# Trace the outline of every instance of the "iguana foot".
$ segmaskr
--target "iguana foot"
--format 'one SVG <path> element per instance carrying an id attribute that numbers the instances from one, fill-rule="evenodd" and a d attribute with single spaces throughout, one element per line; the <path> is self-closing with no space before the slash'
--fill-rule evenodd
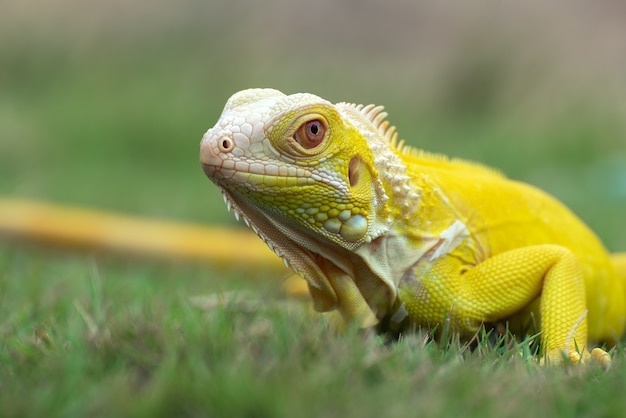
<path id="1" fill-rule="evenodd" d="M 597 361 L 603 368 L 603 369 L 608 370 L 611 366 L 611 362 L 612 362 L 610 354 L 605 351 L 602 349 L 598 348 L 594 348 L 591 352 L 591 357 Z"/>
<path id="2" fill-rule="evenodd" d="M 588 352 L 581 356 L 579 352 L 574 351 L 570 352 L 567 356 L 571 363 L 576 364 L 581 364 L 586 362 L 590 358 L 598 363 L 604 370 L 608 370 L 611 366 L 611 356 L 607 352 L 600 348 L 594 348 L 590 353 Z"/>

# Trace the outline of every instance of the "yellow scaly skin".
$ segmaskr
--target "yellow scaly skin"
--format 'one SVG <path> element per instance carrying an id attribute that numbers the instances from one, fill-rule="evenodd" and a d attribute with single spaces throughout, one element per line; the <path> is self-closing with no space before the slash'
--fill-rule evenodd
<path id="1" fill-rule="evenodd" d="M 376 325 L 395 331 L 415 325 L 437 329 L 448 319 L 452 330 L 469 339 L 482 326 L 505 324 L 516 334 L 541 332 L 542 353 L 549 362 L 558 362 L 565 356 L 577 362 L 589 356 L 589 344 L 604 343 L 615 345 L 624 332 L 626 309 L 625 300 L 626 258 L 624 254 L 611 257 L 593 232 L 556 199 L 528 185 L 507 179 L 498 172 L 473 163 L 449 159 L 409 148 L 398 142 L 395 129 L 386 122 L 382 107 L 334 104 L 310 94 L 287 95 L 272 89 L 251 89 L 238 92 L 229 99 L 217 124 L 204 135 L 199 156 L 206 175 L 221 188 L 229 209 L 246 222 L 283 260 L 306 280 L 317 311 L 338 310 L 346 320 L 357 320 L 364 326 Z M 607 366 L 611 359 L 605 351 L 595 348 L 591 354 Z"/>

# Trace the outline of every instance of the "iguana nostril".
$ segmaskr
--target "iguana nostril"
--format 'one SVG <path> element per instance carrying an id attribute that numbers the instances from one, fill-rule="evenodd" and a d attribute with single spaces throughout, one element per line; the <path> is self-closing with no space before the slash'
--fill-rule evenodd
<path id="1" fill-rule="evenodd" d="M 218 149 L 222 152 L 231 152 L 234 147 L 234 142 L 231 138 L 226 137 L 222 138 L 218 141 Z"/>

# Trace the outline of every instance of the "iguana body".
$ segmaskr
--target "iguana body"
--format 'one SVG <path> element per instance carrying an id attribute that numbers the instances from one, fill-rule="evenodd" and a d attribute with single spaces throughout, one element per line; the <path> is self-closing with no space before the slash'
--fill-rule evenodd
<path id="1" fill-rule="evenodd" d="M 240 91 L 229 99 L 217 124 L 202 137 L 200 159 L 206 174 L 220 187 L 229 207 L 249 225 L 287 263 L 306 280 L 317 311 L 339 310 L 345 319 L 399 331 L 410 324 L 437 329 L 448 319 L 452 330 L 469 338 L 482 326 L 506 323 L 514 333 L 541 332 L 541 346 L 548 360 L 559 361 L 563 354 L 577 361 L 590 342 L 615 344 L 623 333 L 626 314 L 625 294 L 626 264 L 624 255 L 611 257 L 595 235 L 581 221 L 558 201 L 533 187 L 507 179 L 498 172 L 473 163 L 453 160 L 404 147 L 386 121 L 382 107 L 333 104 L 311 94 L 285 95 L 269 88 Z M 608 362 L 608 355 L 599 349 L 592 353 Z"/>

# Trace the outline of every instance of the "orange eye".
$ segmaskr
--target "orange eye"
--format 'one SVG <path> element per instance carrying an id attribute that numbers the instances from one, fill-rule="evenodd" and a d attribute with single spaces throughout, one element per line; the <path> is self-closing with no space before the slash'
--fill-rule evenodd
<path id="1" fill-rule="evenodd" d="M 320 145 L 323 141 L 326 135 L 327 128 L 323 121 L 316 119 L 307 122 L 300 126 L 294 135 L 294 140 L 300 144 L 304 149 L 312 149 Z"/>

